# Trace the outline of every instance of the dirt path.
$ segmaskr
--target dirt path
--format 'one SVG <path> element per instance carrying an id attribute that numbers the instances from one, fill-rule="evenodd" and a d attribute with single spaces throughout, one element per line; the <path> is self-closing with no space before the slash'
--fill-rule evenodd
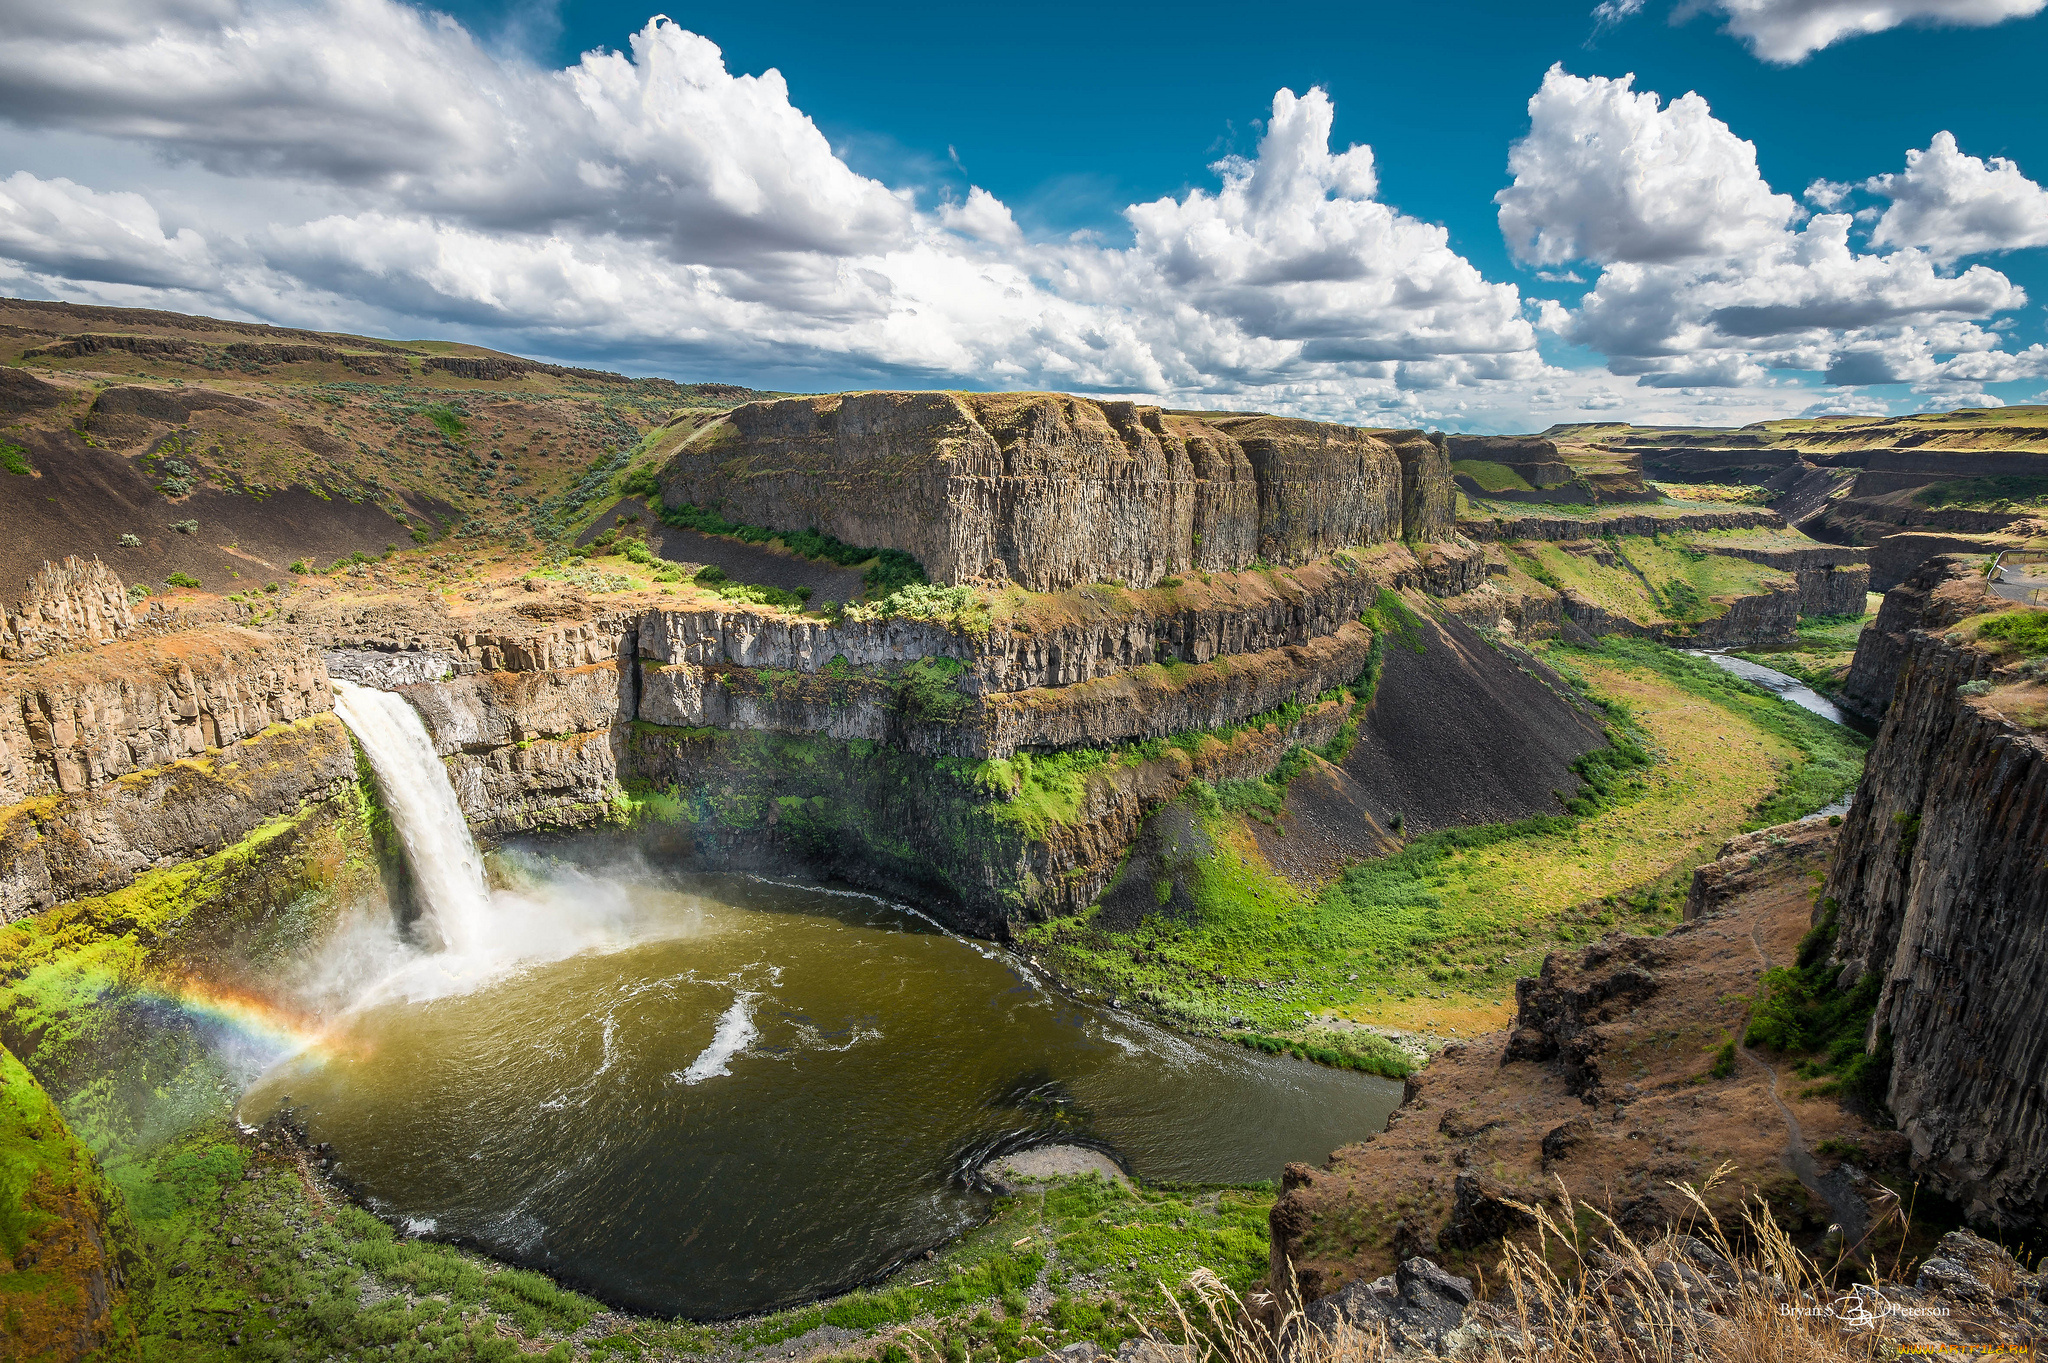
<path id="1" fill-rule="evenodd" d="M 1847 1256 L 1869 1268 L 1861 1247 L 1868 1234 L 1868 1209 L 1862 1198 L 1839 1177 L 1821 1175 L 1795 1115 L 1780 1093 L 1780 1075 L 1774 1066 L 1748 1048 L 1745 1040 L 1753 1010 L 1744 1017 L 1737 1041 L 1738 1054 L 1761 1069 L 1769 1079 L 1771 1100 L 1781 1113 L 1788 1133 L 1783 1159 L 1811 1196 L 1829 1208 L 1832 1220 L 1841 1233 Z M 1752 921 L 1749 937 L 1762 969 L 1767 972 L 1772 965 L 1760 941 L 1761 918 Z"/>

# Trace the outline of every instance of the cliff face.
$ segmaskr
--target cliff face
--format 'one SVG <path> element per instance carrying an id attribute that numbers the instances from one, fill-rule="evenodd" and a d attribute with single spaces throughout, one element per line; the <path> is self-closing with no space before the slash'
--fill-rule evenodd
<path id="1" fill-rule="evenodd" d="M 0 671 L 0 921 L 70 898 L 114 889 L 148 867 L 206 854 L 245 835 L 268 818 L 330 793 L 354 774 L 347 733 L 331 714 L 332 695 L 320 659 L 307 650 L 239 627 L 214 626 L 156 638 L 133 638 L 89 650 L 66 652 Z"/>
<path id="2" fill-rule="evenodd" d="M 1034 591 L 1054 591 L 1101 579 L 1147 588 L 1171 575 L 1242 568 L 1258 558 L 1291 565 L 1340 548 L 1402 538 L 1405 529 L 1439 532 L 1448 519 L 1448 471 L 1430 441 L 1411 442 L 1406 464 L 1393 443 L 1353 428 L 1273 417 L 1200 417 L 1139 406 L 1048 394 L 871 393 L 749 404 L 684 445 L 663 475 L 664 500 L 718 508 L 729 519 L 787 529 L 815 527 L 850 543 L 902 549 L 918 557 L 937 583 L 1006 578 Z"/>
<path id="3" fill-rule="evenodd" d="M 2040 1225 L 2048 1207 L 2048 1041 L 2038 1022 L 2048 1008 L 2048 932 L 2043 915 L 2048 899 L 2048 739 L 2012 715 L 2040 717 L 2044 688 L 1967 643 L 1919 631 L 1908 635 L 1889 708 L 1848 817 L 1824 894 L 1839 904 L 1834 955 L 1846 983 L 1873 972 L 1883 981 L 1870 1041 L 1890 1040 L 1894 1057 L 1888 1102 L 1912 1144 L 1915 1169 L 1978 1216 L 2015 1228 Z M 1980 681 L 1994 684 L 1984 696 L 1960 695 L 1959 686 Z M 1922 580 L 1937 583 L 1954 565 L 1944 565 Z M 1942 587 L 1934 586 L 1927 605 L 1939 609 Z"/>
<path id="4" fill-rule="evenodd" d="M 1106 768 L 1086 776 L 1070 811 L 1041 823 L 1015 815 L 1006 797 L 975 785 L 972 773 L 881 741 L 744 729 L 668 728 L 643 721 L 629 730 L 622 765 L 638 780 L 671 793 L 678 806 L 671 835 L 679 852 L 710 868 L 777 869 L 805 863 L 881 893 L 915 894 L 961 929 L 1000 939 L 1011 922 L 1082 910 L 1109 883 L 1148 815 L 1180 794 L 1194 776 L 1213 782 L 1264 775 L 1294 744 L 1325 744 L 1347 719 L 1348 701 L 1314 704 L 1297 720 L 1249 729 L 1190 753 L 1174 748 L 1155 759 Z"/>
<path id="5" fill-rule="evenodd" d="M 1582 518 L 1532 515 L 1509 517 L 1468 517 L 1457 521 L 1457 531 L 1474 541 L 1543 540 L 1571 540 L 1585 537 L 1590 530 L 1620 536 L 1649 536 L 1681 530 L 1782 529 L 1784 520 L 1776 511 L 1759 509 L 1687 513 L 1670 517 L 1645 513 L 1608 516 L 1593 524 Z"/>
<path id="6" fill-rule="evenodd" d="M 47 563 L 31 579 L 20 605 L 0 618 L 0 661 L 19 662 L 125 637 L 134 632 L 136 621 L 121 580 L 96 559 L 89 563 L 69 556 L 60 565 Z"/>
<path id="7" fill-rule="evenodd" d="M 1882 716 L 1890 704 L 1915 631 L 1940 632 L 1970 616 L 2001 608 L 2007 605 L 1987 591 L 1973 560 L 1963 556 L 1939 556 L 1923 562 L 1886 593 L 1875 620 L 1861 635 L 1841 695 L 1851 708 L 1873 718 Z"/>
<path id="8" fill-rule="evenodd" d="M 121 1196 L 87 1148 L 73 1134 L 35 1076 L 10 1052 L 0 1047 L 0 1155 L 5 1162 L 0 1185 L 0 1297 L 10 1303 L 0 1334 L 10 1358 L 59 1361 L 126 1354 L 137 1344 L 124 1307 L 134 1278 L 149 1271 Z"/>

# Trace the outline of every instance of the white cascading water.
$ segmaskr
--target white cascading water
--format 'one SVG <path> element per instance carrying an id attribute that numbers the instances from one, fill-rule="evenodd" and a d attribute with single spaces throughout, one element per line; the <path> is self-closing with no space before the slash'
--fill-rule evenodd
<path id="1" fill-rule="evenodd" d="M 336 711 L 366 753 L 412 874 L 418 918 L 408 939 L 381 906 L 361 905 L 307 965 L 295 991 L 313 1012 L 331 1017 L 365 1006 L 401 1000 L 420 1002 L 469 992 L 518 969 L 588 951 L 615 951 L 640 936 L 639 917 L 621 883 L 565 867 L 551 867 L 541 876 L 518 876 L 520 888 L 491 890 L 449 777 L 418 712 L 399 694 L 336 680 Z"/>
<path id="2" fill-rule="evenodd" d="M 336 711 L 364 749 L 411 869 L 423 927 L 437 936 L 440 949 L 460 956 L 487 940 L 491 906 L 480 855 L 468 829 L 448 775 L 417 712 L 402 696 L 336 679 Z"/>

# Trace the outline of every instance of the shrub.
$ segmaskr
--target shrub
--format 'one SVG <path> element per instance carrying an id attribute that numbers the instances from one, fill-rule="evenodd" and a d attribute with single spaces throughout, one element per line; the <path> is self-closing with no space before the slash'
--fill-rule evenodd
<path id="1" fill-rule="evenodd" d="M 2048 612 L 2032 611 L 2017 611 L 1990 616 L 1979 628 L 1979 637 L 1993 640 L 2005 645 L 2007 650 L 2025 656 L 2048 655 Z"/>
<path id="2" fill-rule="evenodd" d="M 127 598 L 132 603 L 137 603 L 151 595 L 151 590 L 145 583 L 137 582 L 127 587 Z"/>
<path id="3" fill-rule="evenodd" d="M 279 582 L 274 581 L 270 581 L 265 583 L 263 590 L 266 594 L 276 594 L 281 590 Z"/>
<path id="4" fill-rule="evenodd" d="M 1883 1103 L 1890 1077 L 1891 1051 L 1888 1035 L 1882 1034 L 1868 1050 L 1865 1043 L 1882 981 L 1875 973 L 1867 973 L 1848 989 L 1838 989 L 1828 957 L 1837 932 L 1838 903 L 1828 900 L 1822 921 L 1803 937 L 1794 966 L 1773 968 L 1763 975 L 1745 1041 L 1787 1054 L 1804 1054 L 1812 1057 L 1798 1067 L 1803 1078 L 1832 1078 L 1825 1087 L 1842 1091 L 1875 1108 Z"/>
<path id="5" fill-rule="evenodd" d="M 1737 1047 L 1732 1036 L 1717 1049 L 1713 1063 L 1708 1073 L 1713 1079 L 1726 1079 L 1732 1077 L 1735 1071 Z"/>
<path id="6" fill-rule="evenodd" d="M 706 565 L 697 572 L 693 579 L 697 584 L 705 586 L 715 586 L 731 581 L 729 574 L 723 569 L 715 565 Z"/>
<path id="7" fill-rule="evenodd" d="M 181 571 L 174 571 L 164 579 L 166 584 L 173 587 L 193 589 L 200 588 L 202 584 L 201 579 Z"/>
<path id="8" fill-rule="evenodd" d="M 645 465 L 629 473 L 621 485 L 621 490 L 624 495 L 646 498 L 658 495 L 659 489 L 656 470 L 653 465 Z"/>
<path id="9" fill-rule="evenodd" d="M 449 404 L 429 404 L 418 409 L 420 415 L 425 416 L 445 437 L 452 439 L 463 434 L 466 426 L 461 413 Z"/>
<path id="10" fill-rule="evenodd" d="M 132 533 L 124 533 L 119 538 L 119 542 L 122 547 L 135 548 L 141 546 L 142 542 L 139 536 Z"/>
<path id="11" fill-rule="evenodd" d="M 198 532 L 198 522 L 194 519 L 188 519 L 170 523 L 170 528 L 182 534 L 193 535 Z"/>
<path id="12" fill-rule="evenodd" d="M 33 472 L 25 447 L 0 441 L 0 468 L 4 468 L 8 474 L 19 476 L 30 476 Z"/>
<path id="13" fill-rule="evenodd" d="M 927 657 L 917 660 L 904 669 L 898 684 L 898 703 L 905 713 L 930 722 L 955 724 L 972 704 L 971 699 L 957 689 L 957 681 L 967 670 L 965 664 L 951 658 Z"/>

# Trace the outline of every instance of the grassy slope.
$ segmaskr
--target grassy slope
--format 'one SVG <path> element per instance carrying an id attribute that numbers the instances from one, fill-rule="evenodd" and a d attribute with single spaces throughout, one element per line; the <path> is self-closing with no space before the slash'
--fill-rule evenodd
<path id="1" fill-rule="evenodd" d="M 1675 539 L 1629 536 L 1612 541 L 1611 548 L 1622 562 L 1610 567 L 1589 556 L 1570 553 L 1556 543 L 1532 541 L 1513 543 L 1509 551 L 1526 566 L 1532 562 L 1542 571 L 1529 570 L 1541 580 L 1574 590 L 1612 613 L 1645 625 L 1663 621 L 1695 622 L 1723 615 L 1727 607 L 1715 598 L 1754 595 L 1792 580 L 1786 572 L 1745 560 L 1693 550 Z M 1683 584 L 1674 595 L 1673 584 Z"/>
<path id="2" fill-rule="evenodd" d="M 1590 690 L 1623 708 L 1655 761 L 1613 805 L 1589 816 L 1426 836 L 1392 858 L 1355 868 L 1318 893 L 1296 886 L 1266 866 L 1246 825 L 1227 816 L 1208 817 L 1218 853 L 1199 869 L 1199 918 L 1185 923 L 1153 920 L 1137 933 L 1098 932 L 1085 918 L 1054 921 L 1019 934 L 1071 976 L 1123 997 L 1150 994 L 1183 1023 L 1287 1033 L 1304 1031 L 1312 1014 L 1410 1031 L 1462 1034 L 1499 1028 L 1511 1018 L 1513 978 L 1535 972 L 1548 949 L 1617 927 L 1658 928 L 1674 919 L 1692 868 L 1735 832 L 1797 817 L 1840 797 L 1859 774 L 1863 741 L 1697 659 L 1638 641 L 1611 638 L 1597 651 L 1552 649 L 1548 661 L 1580 674 Z"/>
<path id="3" fill-rule="evenodd" d="M 0 441 L 20 440 L 31 427 L 60 425 L 81 416 L 94 387 L 110 382 L 211 389 L 261 401 L 270 410 L 258 419 L 229 409 L 199 410 L 173 441 L 143 460 L 152 477 L 164 472 L 163 459 L 176 458 L 196 472 L 199 482 L 256 495 L 302 483 L 333 497 L 385 505 L 414 527 L 422 543 L 459 522 L 494 540 L 571 536 L 590 522 L 628 468 L 663 460 L 688 437 L 750 392 L 702 391 L 659 380 L 620 382 L 539 374 L 492 382 L 462 378 L 418 364 L 425 353 L 490 354 L 471 346 L 405 341 L 410 357 L 374 355 L 383 372 L 365 376 L 331 363 L 197 366 L 162 357 L 107 351 L 71 359 L 32 357 L 24 364 L 47 380 L 80 380 L 78 410 L 0 420 Z M 22 353 L 52 338 L 26 334 L 0 341 L 0 363 L 22 363 Z M 350 448 L 339 456 L 309 448 L 299 431 L 318 431 Z M 456 518 L 436 521 L 406 510 L 405 502 L 453 505 Z M 149 332 L 145 325 L 108 324 L 93 330 Z M 200 342 L 215 348 L 236 339 L 225 333 Z"/>

